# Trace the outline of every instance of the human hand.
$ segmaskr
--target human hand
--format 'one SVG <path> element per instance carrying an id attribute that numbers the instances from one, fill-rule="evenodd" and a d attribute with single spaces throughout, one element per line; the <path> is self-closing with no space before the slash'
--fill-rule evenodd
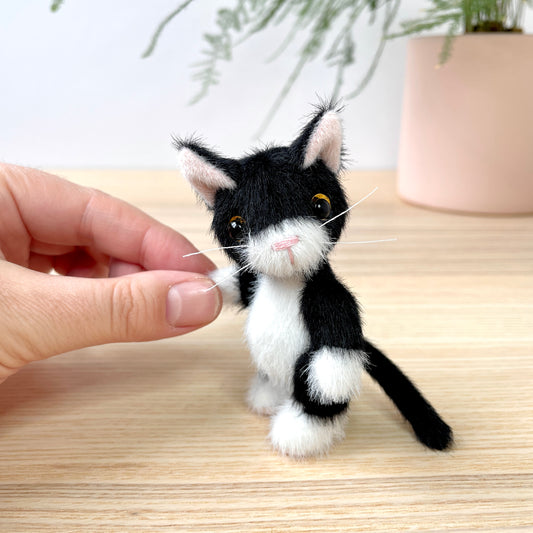
<path id="1" fill-rule="evenodd" d="M 220 311 L 221 297 L 217 288 L 207 291 L 214 283 L 204 275 L 216 266 L 201 254 L 183 260 L 183 255 L 197 250 L 187 239 L 130 205 L 98 191 L 81 187 L 55 176 L 33 169 L 0 164 L 0 383 L 28 363 L 82 347 L 112 342 L 145 341 L 181 335 L 213 321 Z M 61 276 L 47 274 L 54 268 Z"/>

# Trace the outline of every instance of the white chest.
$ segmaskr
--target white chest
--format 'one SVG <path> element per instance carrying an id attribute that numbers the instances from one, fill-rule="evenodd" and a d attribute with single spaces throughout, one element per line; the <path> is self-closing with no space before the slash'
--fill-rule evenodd
<path id="1" fill-rule="evenodd" d="M 263 372 L 275 383 L 291 390 L 295 362 L 299 356 L 308 349 L 310 340 L 300 310 L 300 302 L 303 286 L 303 282 L 292 280 L 283 280 L 263 277 L 258 280 L 253 300 L 250 307 L 246 328 L 246 335 L 252 358 L 259 371 Z"/>

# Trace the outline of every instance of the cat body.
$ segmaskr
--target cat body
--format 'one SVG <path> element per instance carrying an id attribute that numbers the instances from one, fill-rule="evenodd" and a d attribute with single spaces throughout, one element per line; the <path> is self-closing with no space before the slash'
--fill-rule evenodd
<path id="1" fill-rule="evenodd" d="M 272 416 L 270 439 L 275 449 L 291 457 L 304 457 L 324 454 L 342 437 L 349 403 L 359 392 L 362 371 L 366 369 L 392 399 L 413 427 L 418 438 L 429 447 L 443 449 L 452 443 L 451 431 L 408 379 L 386 356 L 364 338 L 357 300 L 334 274 L 327 257 L 339 238 L 346 223 L 348 206 L 338 175 L 341 169 L 342 145 L 342 129 L 338 112 L 328 104 L 318 110 L 294 142 L 288 147 L 267 148 L 238 160 L 221 157 L 195 140 L 178 140 L 177 144 L 182 172 L 213 212 L 212 228 L 218 241 L 234 262 L 232 266 L 216 271 L 211 275 L 222 291 L 225 302 L 240 304 L 249 311 L 245 329 L 246 338 L 257 372 L 248 395 L 248 403 L 255 412 Z"/>

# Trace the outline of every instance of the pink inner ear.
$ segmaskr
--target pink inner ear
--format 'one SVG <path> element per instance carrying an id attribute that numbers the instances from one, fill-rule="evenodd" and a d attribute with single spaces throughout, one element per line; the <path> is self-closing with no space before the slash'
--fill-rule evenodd
<path id="1" fill-rule="evenodd" d="M 325 163 L 329 169 L 335 173 L 339 171 L 341 160 L 342 138 L 342 127 L 339 118 L 335 112 L 329 110 L 322 118 L 313 132 L 308 142 L 303 166 L 306 168 L 313 164 L 317 159 L 321 159 Z"/>
<path id="2" fill-rule="evenodd" d="M 205 160 L 189 148 L 182 148 L 178 154 L 178 160 L 180 168 L 185 177 L 191 184 L 209 206 L 213 206 L 216 192 L 220 189 L 232 189 L 236 187 L 235 182 L 221 170 Z"/>

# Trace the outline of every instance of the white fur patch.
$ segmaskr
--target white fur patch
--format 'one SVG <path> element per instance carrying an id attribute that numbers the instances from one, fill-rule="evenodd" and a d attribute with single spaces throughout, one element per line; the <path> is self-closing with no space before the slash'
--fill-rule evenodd
<path id="1" fill-rule="evenodd" d="M 361 376 L 366 358 L 364 352 L 347 350 L 336 348 L 324 347 L 312 355 L 307 376 L 311 397 L 326 403 L 334 402 L 339 403 L 348 401 L 359 393 L 361 381 Z"/>
<path id="2" fill-rule="evenodd" d="M 283 388 L 275 385 L 265 376 L 258 374 L 254 377 L 247 396 L 247 402 L 253 412 L 263 415 L 273 415 L 288 397 L 287 391 Z"/>
<path id="3" fill-rule="evenodd" d="M 213 207 L 216 191 L 220 189 L 232 189 L 236 187 L 235 182 L 221 170 L 205 160 L 191 149 L 183 147 L 178 151 L 178 162 L 180 169 L 184 176 L 205 201 L 208 206 Z"/>
<path id="4" fill-rule="evenodd" d="M 344 426 L 347 419 L 346 415 L 340 415 L 331 420 L 322 420 L 304 413 L 302 407 L 291 401 L 287 401 L 272 419 L 270 437 L 273 447 L 282 454 L 295 458 L 300 458 L 323 455 L 327 453 L 334 443 L 344 438 Z"/>
<path id="5" fill-rule="evenodd" d="M 278 278 L 291 277 L 300 274 L 310 274 L 318 268 L 331 247 L 328 234 L 318 221 L 309 219 L 298 218 L 285 220 L 279 224 L 272 226 L 257 234 L 251 236 L 246 249 L 243 253 L 254 271 Z M 275 247 L 279 243 L 290 241 L 297 236 L 297 243 L 290 247 Z"/>
<path id="6" fill-rule="evenodd" d="M 315 128 L 307 144 L 303 167 L 306 168 L 312 165 L 317 159 L 321 159 L 332 172 L 338 173 L 341 161 L 342 139 L 342 127 L 340 119 L 335 111 L 330 111 L 325 113 Z"/>
<path id="7" fill-rule="evenodd" d="M 297 358 L 308 349 L 310 339 L 300 311 L 300 304 L 303 282 L 296 279 L 280 279 L 260 276 L 256 284 L 255 293 L 249 312 L 245 331 L 252 359 L 259 371 L 266 375 L 276 386 L 283 387 L 289 394 L 292 390 L 294 368 Z"/>
<path id="8" fill-rule="evenodd" d="M 216 283 L 222 294 L 224 304 L 239 304 L 241 299 L 239 283 L 236 273 L 238 268 L 234 265 L 233 265 L 215 270 L 209 273 L 209 278 Z"/>

